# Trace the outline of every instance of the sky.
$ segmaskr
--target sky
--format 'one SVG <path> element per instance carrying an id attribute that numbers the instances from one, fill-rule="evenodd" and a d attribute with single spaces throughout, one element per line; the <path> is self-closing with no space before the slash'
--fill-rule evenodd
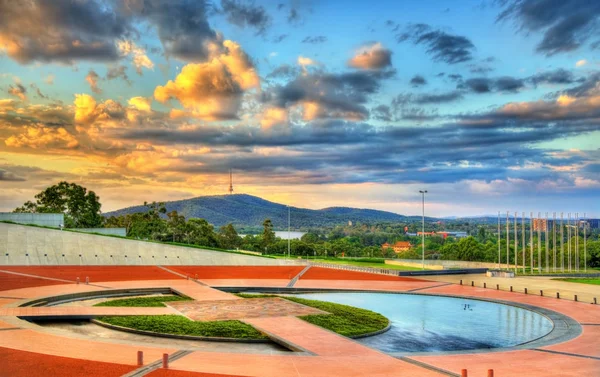
<path id="1" fill-rule="evenodd" d="M 149 201 L 178 200 L 197 196 L 227 194 L 230 168 L 233 172 L 234 192 L 255 195 L 277 202 L 307 208 L 342 206 L 379 209 L 409 215 L 422 213 L 421 190 L 426 190 L 426 213 L 432 216 L 470 216 L 509 211 L 574 212 L 600 218 L 600 4 L 597 0 L 395 1 L 261 1 L 217 0 L 213 2 L 173 0 L 28 0 L 0 2 L 0 211 L 11 211 L 51 184 L 69 180 L 98 193 L 105 212 Z"/>

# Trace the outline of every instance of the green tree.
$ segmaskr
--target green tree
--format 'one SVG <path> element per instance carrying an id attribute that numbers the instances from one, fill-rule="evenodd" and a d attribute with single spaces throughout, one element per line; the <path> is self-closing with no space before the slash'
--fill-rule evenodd
<path id="1" fill-rule="evenodd" d="M 241 242 L 241 238 L 239 237 L 237 232 L 233 225 L 230 222 L 227 226 L 222 226 L 219 230 L 219 241 L 222 248 L 228 249 L 232 249 L 240 246 Z"/>
<path id="2" fill-rule="evenodd" d="M 74 183 L 70 183 L 63 181 L 56 185 L 51 186 L 36 195 L 35 194 L 36 202 L 27 201 L 22 207 L 17 208 L 14 212 L 29 213 L 63 213 L 65 216 L 65 222 L 64 226 L 68 228 L 86 228 L 101 227 L 103 223 L 103 218 L 101 215 L 101 204 L 98 197 L 93 191 L 89 191 L 85 188 Z"/>
<path id="3" fill-rule="evenodd" d="M 171 235 L 172 241 L 175 242 L 182 242 L 186 232 L 186 220 L 183 215 L 179 215 L 177 211 L 173 210 L 167 214 L 167 227 L 168 231 Z"/>
<path id="4" fill-rule="evenodd" d="M 273 230 L 273 225 L 271 220 L 269 219 L 265 219 L 263 223 L 262 244 L 263 248 L 267 248 L 266 249 L 275 242 L 275 234 Z"/>

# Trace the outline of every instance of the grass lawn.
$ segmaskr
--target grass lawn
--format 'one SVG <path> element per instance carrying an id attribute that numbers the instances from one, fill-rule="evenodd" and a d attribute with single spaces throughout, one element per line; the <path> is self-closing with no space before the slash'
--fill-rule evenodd
<path id="1" fill-rule="evenodd" d="M 556 280 L 569 282 L 586 284 L 599 285 L 600 285 L 600 278 L 568 278 L 564 279 L 562 278 L 560 279 L 553 279 L 551 280 Z"/>
<path id="2" fill-rule="evenodd" d="M 181 335 L 188 335 L 208 337 L 216 337 L 246 339 L 267 339 L 267 337 L 251 326 L 240 321 L 234 320 L 227 321 L 199 322 L 190 320 L 184 316 L 176 315 L 161 315 L 157 316 L 107 316 L 98 318 L 99 321 L 114 325 L 146 331 L 161 333 Z"/>
<path id="3" fill-rule="evenodd" d="M 352 260 L 351 259 L 345 260 L 339 260 L 341 259 L 333 260 L 326 260 L 318 259 L 314 260 L 310 259 L 313 261 L 323 263 L 327 263 L 347 265 L 363 267 L 377 268 L 394 270 L 409 271 L 413 271 L 422 270 L 421 268 L 389 264 L 379 263 L 364 262 Z"/>
<path id="4" fill-rule="evenodd" d="M 299 318 L 304 320 L 310 323 L 324 328 L 344 336 L 350 337 L 362 335 L 385 329 L 389 325 L 389 320 L 384 316 L 378 313 L 368 310 L 340 304 L 322 301 L 299 298 L 287 296 L 278 296 L 285 299 L 331 313 L 332 314 L 299 316 Z M 266 295 L 238 294 L 238 296 L 246 298 L 271 297 L 279 297 L 274 295 Z"/>
<path id="5" fill-rule="evenodd" d="M 267 337 L 251 326 L 239 321 L 224 321 L 202 322 L 192 321 L 183 316 L 175 315 L 161 315 L 159 316 L 110 316 L 98 317 L 99 321 L 114 325 L 146 331 L 169 334 L 248 339 L 266 339 Z M 291 301 L 323 310 L 332 314 L 324 315 L 311 315 L 298 317 L 308 322 L 348 337 L 361 335 L 384 329 L 388 326 L 389 320 L 382 315 L 368 310 L 340 304 L 285 296 L 250 294 L 238 294 L 238 296 L 249 299 L 264 297 L 281 297 Z M 133 307 L 150 307 L 165 306 L 163 302 L 189 300 L 188 297 L 172 296 L 159 296 L 131 298 L 112 300 L 97 304 L 94 306 Z"/>
<path id="6" fill-rule="evenodd" d="M 192 299 L 185 297 L 173 295 L 166 295 L 164 296 L 140 297 L 120 299 L 102 302 L 94 305 L 94 306 L 111 307 L 165 307 L 164 302 L 183 301 L 187 301 Z"/>

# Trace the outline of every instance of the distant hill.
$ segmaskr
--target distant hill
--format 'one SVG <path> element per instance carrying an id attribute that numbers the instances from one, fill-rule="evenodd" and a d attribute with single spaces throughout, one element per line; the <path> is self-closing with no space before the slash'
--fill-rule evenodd
<path id="1" fill-rule="evenodd" d="M 239 227 L 261 227 L 263 222 L 267 217 L 272 220 L 275 229 L 287 229 L 288 215 L 287 206 L 262 199 L 254 196 L 242 194 L 234 195 L 205 196 L 170 202 L 166 202 L 167 213 L 174 210 L 188 218 L 203 218 L 217 227 L 231 223 Z M 290 207 L 291 215 L 291 226 L 295 229 L 346 224 L 350 221 L 367 223 L 380 222 L 397 222 L 416 219 L 421 217 L 409 217 L 389 212 L 369 209 L 362 209 L 342 207 L 334 207 L 318 210 Z M 147 211 L 146 207 L 140 205 L 121 209 L 103 215 L 108 217 Z"/>

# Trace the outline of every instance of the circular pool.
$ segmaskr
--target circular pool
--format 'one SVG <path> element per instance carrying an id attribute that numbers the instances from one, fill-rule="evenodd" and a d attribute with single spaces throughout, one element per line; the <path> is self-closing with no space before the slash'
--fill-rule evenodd
<path id="1" fill-rule="evenodd" d="M 553 322 L 544 316 L 530 310 L 503 304 L 462 298 L 409 294 L 363 293 L 316 293 L 312 294 L 298 294 L 297 297 L 340 303 L 371 310 L 382 314 L 390 319 L 392 327 L 383 334 L 356 340 L 366 345 L 387 352 L 412 352 L 459 351 L 514 346 L 529 342 L 544 336 L 553 330 Z"/>

